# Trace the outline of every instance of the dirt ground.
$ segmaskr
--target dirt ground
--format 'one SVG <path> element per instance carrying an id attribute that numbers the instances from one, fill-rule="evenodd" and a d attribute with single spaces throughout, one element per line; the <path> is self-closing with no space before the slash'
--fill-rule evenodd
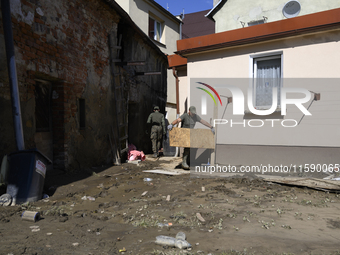
<path id="1" fill-rule="evenodd" d="M 24 205 L 0 207 L 0 254 L 160 254 L 309 254 L 340 254 L 340 200 L 338 194 L 304 188 L 275 184 L 250 175 L 225 178 L 193 178 L 189 173 L 175 176 L 142 172 L 151 169 L 175 169 L 181 159 L 163 157 L 156 161 L 149 159 L 137 165 L 128 163 L 106 169 L 93 169 L 85 174 L 76 173 L 68 174 L 57 172 L 49 172 L 46 177 L 45 186 L 49 198 Z M 188 250 L 163 246 L 155 244 L 156 236 L 163 235 L 174 237 L 180 231 L 184 232 L 192 248 Z M 35 222 L 21 220 L 21 215 L 25 210 L 41 212 L 41 219 Z M 172 223 L 172 226 L 159 226 L 159 223 Z M 144 181 L 145 177 L 153 180 Z"/>

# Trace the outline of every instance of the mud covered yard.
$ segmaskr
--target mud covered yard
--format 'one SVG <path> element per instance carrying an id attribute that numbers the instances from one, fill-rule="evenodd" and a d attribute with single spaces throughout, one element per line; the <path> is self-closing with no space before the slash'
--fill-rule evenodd
<path id="1" fill-rule="evenodd" d="M 50 198 L 21 206 L 0 207 L 0 254 L 158 254 L 340 254 L 339 236 L 340 222 L 340 202 L 339 195 L 310 189 L 287 186 L 266 182 L 258 178 L 240 176 L 229 178 L 191 178 L 189 174 L 173 176 L 141 172 L 146 169 L 175 168 L 181 160 L 161 160 L 155 161 L 146 161 L 138 165 L 125 163 L 121 166 L 116 166 L 103 170 L 95 170 L 83 177 L 79 173 L 73 174 L 52 173 L 45 179 Z M 191 250 L 183 250 L 154 244 L 157 235 L 175 236 L 180 231 L 184 232 L 192 246 Z M 20 216 L 24 210 L 39 211 L 42 217 L 38 222 L 22 221 Z M 172 226 L 159 226 L 159 223 L 172 223 Z M 153 178 L 146 182 L 144 178 Z"/>

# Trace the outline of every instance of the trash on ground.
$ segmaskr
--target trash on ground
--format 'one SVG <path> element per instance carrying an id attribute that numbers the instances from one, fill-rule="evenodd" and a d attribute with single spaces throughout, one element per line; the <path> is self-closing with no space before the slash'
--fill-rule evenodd
<path id="1" fill-rule="evenodd" d="M 122 252 L 126 252 L 126 248 L 124 246 L 122 250 L 121 248 L 119 251 L 121 253 Z"/>
<path id="2" fill-rule="evenodd" d="M 95 198 L 90 196 L 85 196 L 80 199 L 85 200 L 95 201 Z"/>
<path id="3" fill-rule="evenodd" d="M 144 181 L 148 182 L 154 180 L 151 178 L 144 178 Z"/>
<path id="4" fill-rule="evenodd" d="M 39 212 L 29 211 L 24 211 L 21 216 L 22 220 L 28 221 L 32 221 L 35 222 L 39 220 L 40 218 L 40 214 Z"/>
<path id="5" fill-rule="evenodd" d="M 11 195 L 6 193 L 6 194 L 1 195 L 0 198 L 0 206 L 10 206 L 12 202 L 12 197 Z"/>
<path id="6" fill-rule="evenodd" d="M 135 145 L 131 144 L 129 144 L 128 147 L 128 161 L 130 161 L 139 160 L 144 161 L 146 157 L 143 151 L 138 151 Z"/>
<path id="7" fill-rule="evenodd" d="M 205 220 L 201 215 L 200 213 L 196 213 L 196 216 L 198 219 L 199 220 L 202 222 L 205 222 Z"/>
<path id="8" fill-rule="evenodd" d="M 340 191 L 340 184 L 336 182 L 334 182 L 334 179 L 330 180 L 325 179 L 309 178 L 304 178 L 284 177 L 279 177 L 267 176 L 263 175 L 264 181 L 282 184 L 306 187 L 323 191 L 334 192 Z"/>
<path id="9" fill-rule="evenodd" d="M 184 249 L 191 248 L 191 244 L 189 243 L 185 240 L 177 239 L 173 237 L 160 235 L 161 236 L 157 236 L 156 239 L 155 243 L 163 246 L 176 247 L 182 249 Z M 183 232 L 184 236 L 186 235 Z"/>
<path id="10" fill-rule="evenodd" d="M 168 227 L 172 226 L 172 223 L 158 223 L 158 227 Z"/>
<path id="11" fill-rule="evenodd" d="M 159 174 L 175 176 L 176 175 L 190 174 L 190 171 L 187 171 L 179 169 L 166 169 L 168 170 L 160 169 L 155 169 L 153 170 L 144 170 L 143 172 Z"/>
<path id="12" fill-rule="evenodd" d="M 184 240 L 185 241 L 186 240 L 186 236 L 184 232 L 178 232 L 176 236 L 176 239 L 180 240 Z"/>
<path id="13" fill-rule="evenodd" d="M 166 199 L 166 201 L 170 201 L 170 195 L 168 195 Z"/>
<path id="14" fill-rule="evenodd" d="M 138 165 L 141 161 L 142 160 L 132 160 L 134 161 L 127 160 L 126 163 L 134 164 Z"/>
<path id="15" fill-rule="evenodd" d="M 149 191 L 146 191 L 142 193 L 141 196 L 145 196 L 148 192 Z"/>
<path id="16" fill-rule="evenodd" d="M 205 192 L 205 187 L 202 187 L 202 192 Z"/>

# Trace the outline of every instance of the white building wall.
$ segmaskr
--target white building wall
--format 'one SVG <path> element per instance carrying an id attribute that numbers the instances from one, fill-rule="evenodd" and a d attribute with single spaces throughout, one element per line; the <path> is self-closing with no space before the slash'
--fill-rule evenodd
<path id="1" fill-rule="evenodd" d="M 340 60 L 340 29 L 332 32 L 281 40 L 269 43 L 260 43 L 255 45 L 232 48 L 226 50 L 190 55 L 188 57 L 188 85 L 195 78 L 214 86 L 221 95 L 232 96 L 228 90 L 218 90 L 219 81 L 214 78 L 238 78 L 230 82 L 239 86 L 246 97 L 251 77 L 250 55 L 277 52 L 282 52 L 283 60 L 283 69 L 284 87 L 294 87 L 305 88 L 311 91 L 321 94 L 321 100 L 313 102 L 309 110 L 313 116 L 303 116 L 302 112 L 294 105 L 287 105 L 287 115 L 282 119 L 275 120 L 275 128 L 271 128 L 271 122 L 265 122 L 266 118 L 250 114 L 238 116 L 232 114 L 233 104 L 229 104 L 223 119 L 232 120 L 240 123 L 247 122 L 251 119 L 263 119 L 266 124 L 260 128 L 251 128 L 247 123 L 245 128 L 239 124 L 231 127 L 229 123 L 221 128 L 217 126 L 218 140 L 219 144 L 238 145 L 313 146 L 339 147 L 340 143 Z M 281 120 L 293 119 L 300 123 L 296 128 L 286 128 L 281 126 Z M 218 108 L 218 115 L 221 119 L 226 101 L 224 101 L 224 106 Z M 192 104 L 199 103 L 199 101 L 191 97 Z M 303 105 L 308 108 L 311 101 Z M 254 122 L 250 125 L 260 125 Z M 293 123 L 285 123 L 289 126 Z M 294 94 L 287 97 L 292 98 Z M 223 129 L 223 133 L 218 131 Z M 245 102 L 245 110 L 247 106 Z"/>
<path id="2" fill-rule="evenodd" d="M 241 0 L 228 0 L 218 12 L 213 17 L 215 21 L 215 29 L 216 33 L 231 30 L 248 26 L 247 23 L 251 21 L 260 20 L 265 17 L 267 22 L 271 22 L 281 20 L 286 18 L 283 14 L 282 10 L 284 6 L 289 0 L 261 0 L 257 1 Z M 301 10 L 298 16 L 300 16 L 317 12 L 338 8 L 340 7 L 340 0 L 329 0 L 325 1 L 315 0 L 298 0 L 301 6 Z"/>

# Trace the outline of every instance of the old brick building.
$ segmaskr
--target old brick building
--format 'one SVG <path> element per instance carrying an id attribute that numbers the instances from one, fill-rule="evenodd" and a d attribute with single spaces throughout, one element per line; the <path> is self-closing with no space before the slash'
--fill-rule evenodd
<path id="1" fill-rule="evenodd" d="M 114 153 L 121 144 L 126 145 L 127 139 L 136 145 L 139 150 L 149 151 L 151 147 L 146 124 L 146 120 L 154 105 L 159 105 L 164 112 L 166 100 L 166 78 L 167 58 L 154 44 L 132 21 L 114 0 L 63 0 L 59 1 L 45 0 L 12 0 L 11 4 L 12 24 L 24 136 L 26 149 L 37 148 L 54 162 L 54 168 L 67 169 L 81 169 L 94 166 L 108 165 L 112 163 Z M 11 103 L 10 89 L 6 64 L 6 55 L 3 28 L 1 19 L 0 29 L 0 158 L 16 150 Z"/>

